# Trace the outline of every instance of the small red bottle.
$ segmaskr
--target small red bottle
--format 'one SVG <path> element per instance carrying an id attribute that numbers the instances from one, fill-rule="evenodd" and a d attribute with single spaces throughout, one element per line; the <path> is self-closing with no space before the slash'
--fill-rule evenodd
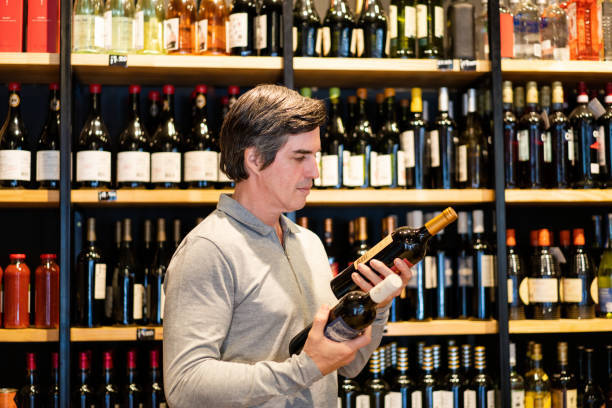
<path id="1" fill-rule="evenodd" d="M 29 326 L 30 300 L 30 271 L 25 262 L 26 254 L 10 254 L 10 263 L 7 267 L 4 274 L 4 303 L 5 311 L 4 328 L 26 328 Z"/>
<path id="2" fill-rule="evenodd" d="M 37 328 L 59 328 L 59 267 L 56 262 L 56 254 L 43 254 L 40 256 L 41 264 L 37 268 L 35 272 L 35 298 L 34 323 Z"/>

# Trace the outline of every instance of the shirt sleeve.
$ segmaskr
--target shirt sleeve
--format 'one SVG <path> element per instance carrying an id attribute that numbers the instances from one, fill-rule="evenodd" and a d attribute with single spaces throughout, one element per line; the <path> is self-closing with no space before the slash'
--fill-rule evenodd
<path id="1" fill-rule="evenodd" d="M 241 407 L 261 404 L 276 397 L 289 395 L 308 387 L 323 377 L 313 360 L 304 353 L 293 356 L 283 362 L 267 361 L 248 363 L 221 361 L 221 351 L 232 320 L 234 284 L 232 271 L 218 247 L 208 239 L 197 237 L 186 240 L 174 256 L 169 266 L 165 279 L 164 338 L 164 377 L 166 397 L 169 405 L 175 408 L 200 406 L 221 407 Z"/>

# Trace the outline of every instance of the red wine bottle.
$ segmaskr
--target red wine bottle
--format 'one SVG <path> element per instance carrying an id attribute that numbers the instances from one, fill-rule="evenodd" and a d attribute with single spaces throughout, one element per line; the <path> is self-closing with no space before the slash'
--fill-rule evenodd
<path id="1" fill-rule="evenodd" d="M 10 83 L 8 87 L 9 89 L 9 106 L 6 119 L 0 130 L 0 187 L 21 188 L 29 187 L 31 180 L 31 155 L 26 127 L 21 115 L 21 94 L 20 96 L 21 87 L 19 83 Z"/>
<path id="2" fill-rule="evenodd" d="M 504 81 L 503 86 L 503 116 L 504 139 L 505 149 L 505 166 L 506 164 L 505 178 L 506 188 L 517 188 L 519 179 L 518 174 L 518 156 L 519 142 L 517 138 L 517 119 L 514 114 L 513 109 L 513 94 L 512 83 L 509 81 Z"/>
<path id="3" fill-rule="evenodd" d="M 116 385 L 114 381 L 114 365 L 111 351 L 105 351 L 103 354 L 103 371 L 102 375 L 103 383 L 101 384 L 98 396 L 99 404 L 98 406 L 102 408 L 116 408 L 119 404 L 119 393 Z"/>
<path id="4" fill-rule="evenodd" d="M 570 171 L 575 161 L 575 148 L 573 138 L 573 133 L 570 132 L 569 121 L 563 111 L 564 98 L 563 89 L 561 82 L 553 82 L 552 87 L 552 113 L 549 117 L 553 162 L 553 173 L 552 188 L 568 188 L 570 184 Z"/>
<path id="5" fill-rule="evenodd" d="M 260 3 L 258 16 L 255 19 L 255 49 L 258 56 L 282 56 L 283 52 L 283 46 L 282 42 L 283 36 L 282 32 L 283 28 L 282 22 L 283 18 L 283 3 L 279 0 L 264 0 Z"/>
<path id="6" fill-rule="evenodd" d="M 577 99 L 578 105 L 569 115 L 569 119 L 575 145 L 576 163 L 573 169 L 573 181 L 572 186 L 575 188 L 591 188 L 596 187 L 596 179 L 599 175 L 599 164 L 597 154 L 597 132 L 595 128 L 595 120 L 593 115 L 588 108 L 589 99 L 585 83 L 580 81 L 578 88 L 578 95 Z"/>
<path id="7" fill-rule="evenodd" d="M 519 146 L 518 153 L 519 186 L 523 188 L 543 188 L 544 145 L 542 139 L 544 125 L 538 110 L 538 91 L 536 82 L 527 82 L 526 111 L 519 121 L 517 137 Z"/>
<path id="8" fill-rule="evenodd" d="M 140 385 L 138 384 L 137 361 L 137 355 L 136 350 L 130 350 L 127 354 L 127 365 L 126 382 L 123 389 L 122 402 L 121 406 L 127 408 L 139 408 L 142 404 L 142 391 Z"/>
<path id="9" fill-rule="evenodd" d="M 147 301 L 149 312 L 149 323 L 153 325 L 161 325 L 163 320 L 163 311 L 165 300 L 165 294 L 163 284 L 165 277 L 166 270 L 168 262 L 168 252 L 166 246 L 166 231 L 165 220 L 159 217 L 157 224 L 157 239 L 155 253 L 153 259 L 151 271 L 151 276 L 148 288 Z"/>
<path id="10" fill-rule="evenodd" d="M 101 85 L 97 84 L 91 84 L 89 88 L 91 97 L 91 109 L 88 117 L 77 139 L 76 148 L 76 177 L 75 188 L 110 188 L 111 184 L 111 150 L 110 135 L 103 121 L 100 110 L 101 106 L 100 99 Z"/>
<path id="11" fill-rule="evenodd" d="M 136 264 L 132 246 L 131 219 L 127 218 L 123 220 L 122 231 L 122 238 L 118 261 L 114 269 L 112 281 L 113 319 L 114 323 L 118 325 L 130 325 L 134 323 L 134 292 Z"/>
<path id="12" fill-rule="evenodd" d="M 496 290 L 495 267 L 495 253 L 493 249 L 486 239 L 484 223 L 484 217 L 483 210 L 473 210 L 473 224 L 472 251 L 474 262 L 474 287 L 476 294 L 473 298 L 474 313 L 473 317 L 479 319 L 488 319 L 492 317 L 495 309 Z"/>
<path id="13" fill-rule="evenodd" d="M 156 348 L 149 351 L 149 377 L 147 389 L 145 390 L 146 394 L 145 401 L 146 399 L 146 407 L 151 408 L 159 408 L 166 407 L 166 402 L 163 387 L 163 380 L 159 359 L 159 352 Z"/>
<path id="14" fill-rule="evenodd" d="M 36 408 L 42 406 L 42 397 L 41 395 L 36 362 L 36 355 L 33 353 L 26 353 L 26 377 L 24 386 L 20 389 L 18 398 L 20 402 L 19 407 Z"/>
<path id="15" fill-rule="evenodd" d="M 153 135 L 159 125 L 162 108 L 160 102 L 161 96 L 159 91 L 150 91 L 148 94 L 148 98 L 146 114 L 146 125 L 149 135 Z"/>
<path id="16" fill-rule="evenodd" d="M 470 216 L 468 212 L 458 212 L 458 218 L 457 229 L 459 241 L 457 255 L 457 315 L 461 318 L 472 317 L 472 302 L 474 286 L 473 256 L 471 250 L 471 241 L 470 234 L 471 230 L 468 225 Z"/>
<path id="17" fill-rule="evenodd" d="M 51 355 L 51 371 L 49 391 L 47 399 L 47 408 L 59 408 L 60 395 L 59 386 L 59 356 L 58 352 L 53 352 Z"/>
<path id="18" fill-rule="evenodd" d="M 152 185 L 157 188 L 178 188 L 181 181 L 181 146 L 180 133 L 176 128 L 174 114 L 174 86 L 170 85 L 164 85 L 163 90 L 163 117 L 152 139 L 151 172 L 151 177 Z"/>
<path id="19" fill-rule="evenodd" d="M 90 408 L 95 405 L 95 396 L 92 390 L 90 375 L 90 359 L 88 350 L 87 351 L 79 352 L 79 356 L 78 360 L 79 364 L 79 368 L 77 384 L 74 395 L 72 407 L 79 408 Z"/>
<path id="20" fill-rule="evenodd" d="M 119 151 L 117 155 L 117 184 L 119 188 L 144 188 L 150 181 L 150 163 L 149 140 L 148 133 L 140 116 L 140 93 L 141 89 L 139 85 L 130 85 L 129 90 L 129 118 L 127 126 L 120 135 L 119 140 Z"/>
<path id="21" fill-rule="evenodd" d="M 601 188 L 612 188 L 612 83 L 608 82 L 606 88 L 606 94 L 605 99 L 606 107 L 606 111 L 598 120 L 598 158 L 600 169 L 599 179 Z"/>
<path id="22" fill-rule="evenodd" d="M 60 137 L 59 133 L 60 125 L 60 111 L 59 84 L 53 83 L 49 85 L 49 110 L 46 122 L 40 135 L 37 143 L 36 164 L 36 181 L 40 188 L 55 189 L 59 188 L 60 168 Z"/>

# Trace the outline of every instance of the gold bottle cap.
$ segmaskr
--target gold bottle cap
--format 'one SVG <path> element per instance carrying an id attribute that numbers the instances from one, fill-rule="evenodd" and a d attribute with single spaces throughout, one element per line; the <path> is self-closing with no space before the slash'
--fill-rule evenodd
<path id="1" fill-rule="evenodd" d="M 552 103 L 557 104 L 563 104 L 564 102 L 564 93 L 562 83 L 558 81 L 554 81 L 552 85 Z"/>
<path id="2" fill-rule="evenodd" d="M 363 241 L 367 241 L 368 237 L 367 230 L 367 218 L 365 217 L 359 217 L 358 220 L 358 227 L 357 232 L 358 236 L 358 240 Z"/>
<path id="3" fill-rule="evenodd" d="M 411 112 L 422 112 L 423 110 L 422 93 L 421 88 L 412 88 L 411 95 L 412 95 L 411 106 Z"/>
<path id="4" fill-rule="evenodd" d="M 539 99 L 538 96 L 538 92 L 537 83 L 533 81 L 531 81 L 527 83 L 527 87 L 526 102 L 529 104 L 538 104 Z"/>
<path id="5" fill-rule="evenodd" d="M 395 89 L 393 88 L 385 88 L 384 91 L 384 96 L 385 98 L 394 97 L 395 95 Z"/>
<path id="6" fill-rule="evenodd" d="M 441 230 L 457 219 L 457 214 L 452 207 L 448 207 L 441 213 L 426 223 L 425 226 L 431 235 L 435 235 Z"/>
<path id="7" fill-rule="evenodd" d="M 508 81 L 504 81 L 503 86 L 502 94 L 503 96 L 503 103 L 512 104 L 514 98 L 512 86 L 512 82 Z"/>
<path id="8" fill-rule="evenodd" d="M 376 96 L 376 103 L 379 104 L 379 105 L 384 103 L 385 98 L 385 94 L 381 93 L 377 93 Z"/>
<path id="9" fill-rule="evenodd" d="M 356 92 L 357 97 L 361 99 L 367 99 L 367 89 L 365 88 L 358 88 Z"/>

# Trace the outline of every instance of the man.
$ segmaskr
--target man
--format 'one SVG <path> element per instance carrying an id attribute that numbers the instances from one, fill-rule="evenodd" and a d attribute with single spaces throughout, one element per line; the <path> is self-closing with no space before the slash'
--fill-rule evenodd
<path id="1" fill-rule="evenodd" d="M 338 343 L 328 339 L 322 334 L 330 309 L 337 301 L 329 285 L 332 276 L 323 245 L 315 234 L 291 222 L 283 213 L 303 209 L 314 179 L 319 176 L 315 156 L 320 149 L 319 127 L 324 124 L 326 116 L 324 104 L 280 86 L 264 85 L 255 88 L 241 96 L 227 114 L 221 130 L 221 169 L 237 183 L 232 197 L 221 195 L 217 208 L 184 239 L 170 263 L 165 283 L 164 348 L 164 375 L 167 400 L 171 408 L 192 407 L 301 407 L 332 408 L 337 406 L 337 370 L 344 376 L 353 377 L 361 371 L 381 339 L 392 297 L 379 304 L 376 322 L 361 336 L 348 342 Z M 365 265 L 358 266 L 363 278 L 354 273 L 353 279 L 364 291 L 368 291 L 385 276 L 394 273 L 381 262 L 371 261 L 378 274 Z M 289 356 L 288 345 L 292 337 L 312 321 L 314 316 L 314 323 L 300 355 Z M 400 259 L 394 263 L 406 285 L 411 271 Z"/>

